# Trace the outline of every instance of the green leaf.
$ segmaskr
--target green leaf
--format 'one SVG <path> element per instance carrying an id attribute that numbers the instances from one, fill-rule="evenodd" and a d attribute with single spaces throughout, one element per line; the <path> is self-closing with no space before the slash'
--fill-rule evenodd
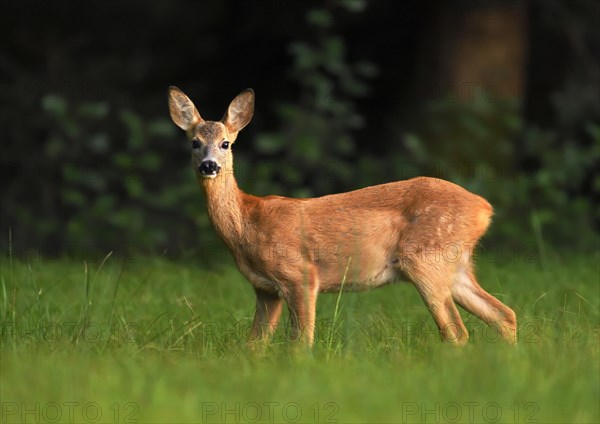
<path id="1" fill-rule="evenodd" d="M 318 141 L 313 137 L 309 135 L 301 135 L 292 141 L 294 149 L 297 155 L 303 159 L 308 162 L 316 162 L 320 157 L 321 153 L 321 149 Z"/>
<path id="2" fill-rule="evenodd" d="M 62 197 L 65 203 L 73 205 L 79 207 L 83 207 L 85 203 L 85 198 L 79 191 L 68 189 L 62 191 Z"/>
<path id="3" fill-rule="evenodd" d="M 127 169 L 131 169 L 133 164 L 133 159 L 129 154 L 125 153 L 116 153 L 113 157 L 113 162 L 118 166 L 121 168 Z"/>
<path id="4" fill-rule="evenodd" d="M 363 61 L 355 64 L 356 73 L 366 78 L 376 78 L 379 74 L 379 68 L 374 64 L 370 62 Z"/>
<path id="5" fill-rule="evenodd" d="M 166 137 L 170 137 L 174 135 L 176 129 L 174 125 L 170 121 L 166 119 L 159 119 L 150 123 L 148 127 L 148 134 L 153 136 Z"/>
<path id="6" fill-rule="evenodd" d="M 354 142 L 352 138 L 347 135 L 343 135 L 339 137 L 338 136 L 336 146 L 338 151 L 342 154 L 344 154 L 348 155 L 354 153 L 355 149 Z"/>
<path id="7" fill-rule="evenodd" d="M 313 196 L 314 195 L 311 189 L 307 187 L 306 187 L 296 189 L 292 192 L 292 196 L 296 198 L 309 198 Z"/>
<path id="8" fill-rule="evenodd" d="M 367 4 L 364 0 L 338 0 L 337 4 L 347 9 L 349 12 L 358 13 L 362 12 L 366 8 Z"/>
<path id="9" fill-rule="evenodd" d="M 323 28 L 327 28 L 331 26 L 333 20 L 330 12 L 324 9 L 319 8 L 315 9 L 312 9 L 307 12 L 306 18 L 308 23 L 315 26 Z"/>
<path id="10" fill-rule="evenodd" d="M 60 137 L 56 136 L 52 136 L 46 144 L 45 149 L 48 158 L 58 158 L 65 149 L 65 141 Z"/>
<path id="11" fill-rule="evenodd" d="M 95 153 L 106 153 L 109 148 L 109 139 L 107 134 L 103 133 L 95 133 L 97 134 L 92 134 L 89 138 L 88 142 L 92 151 Z"/>
<path id="12" fill-rule="evenodd" d="M 333 71 L 338 70 L 345 65 L 343 59 L 345 48 L 344 42 L 341 37 L 337 36 L 332 36 L 325 39 L 324 44 L 323 53 L 326 61 L 326 65 Z"/>
<path id="13" fill-rule="evenodd" d="M 150 170 L 155 170 L 159 168 L 161 163 L 161 157 L 155 153 L 149 152 L 141 155 L 138 162 L 143 169 Z"/>
<path id="14" fill-rule="evenodd" d="M 107 116 L 109 111 L 109 104 L 106 102 L 82 102 L 77 108 L 79 115 L 84 118 L 97 119 L 103 118 Z"/>
<path id="15" fill-rule="evenodd" d="M 130 176 L 125 178 L 124 179 L 124 184 L 127 191 L 130 196 L 134 198 L 140 198 L 143 193 L 143 186 L 140 179 L 136 177 Z"/>
<path id="16" fill-rule="evenodd" d="M 51 113 L 56 116 L 65 116 L 67 109 L 67 101 L 60 96 L 53 94 L 48 94 L 43 97 L 41 101 L 42 107 L 43 110 Z"/>
<path id="17" fill-rule="evenodd" d="M 294 65 L 301 71 L 313 68 L 317 66 L 317 56 L 314 51 L 310 46 L 305 43 L 299 42 L 290 44 L 289 51 L 294 57 L 295 61 Z"/>
<path id="18" fill-rule="evenodd" d="M 596 147 L 597 149 L 600 145 L 600 125 L 590 122 L 588 122 L 585 126 L 585 128 L 586 132 L 590 135 L 595 142 L 596 143 Z"/>
<path id="19" fill-rule="evenodd" d="M 113 195 L 108 194 L 102 195 L 96 198 L 96 200 L 93 205 L 93 210 L 96 216 L 100 217 L 111 213 L 115 206 L 115 199 Z"/>
<path id="20" fill-rule="evenodd" d="M 273 134 L 262 134 L 257 137 L 255 142 L 255 146 L 258 151 L 265 154 L 274 154 L 279 152 L 285 147 L 284 141 L 280 136 Z"/>
<path id="21" fill-rule="evenodd" d="M 419 161 L 421 162 L 425 161 L 428 155 L 425 147 L 423 142 L 417 135 L 409 133 L 405 135 L 404 139 L 404 143 L 408 149 L 412 152 L 413 156 Z"/>
<path id="22" fill-rule="evenodd" d="M 129 132 L 128 143 L 129 147 L 133 149 L 140 149 L 143 145 L 144 138 L 143 137 L 143 130 L 141 118 L 136 114 L 129 110 L 123 110 L 120 114 L 120 118 L 127 128 Z"/>

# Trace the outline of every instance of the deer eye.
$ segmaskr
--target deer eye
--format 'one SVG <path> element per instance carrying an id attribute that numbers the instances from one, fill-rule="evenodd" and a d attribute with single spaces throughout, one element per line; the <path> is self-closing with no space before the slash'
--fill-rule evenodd
<path id="1" fill-rule="evenodd" d="M 200 142 L 197 140 L 193 140 L 192 144 L 192 148 L 195 149 L 201 148 L 200 147 Z"/>
<path id="2" fill-rule="evenodd" d="M 229 148 L 230 144 L 230 142 L 226 141 L 225 141 L 221 144 L 221 148 L 226 150 L 227 149 Z"/>

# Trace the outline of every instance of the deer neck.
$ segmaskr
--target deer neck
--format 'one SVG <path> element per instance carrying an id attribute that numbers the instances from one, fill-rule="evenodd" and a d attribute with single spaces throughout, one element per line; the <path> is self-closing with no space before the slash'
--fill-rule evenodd
<path id="1" fill-rule="evenodd" d="M 208 214 L 211 221 L 216 231 L 229 247 L 241 239 L 243 230 L 242 199 L 243 193 L 238 187 L 235 178 L 232 173 L 224 173 L 213 179 L 202 179 L 201 184 L 206 195 Z"/>

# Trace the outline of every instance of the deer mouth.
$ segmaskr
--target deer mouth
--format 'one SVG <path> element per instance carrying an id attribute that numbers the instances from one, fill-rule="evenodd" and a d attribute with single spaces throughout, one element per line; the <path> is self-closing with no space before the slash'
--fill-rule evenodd
<path id="1" fill-rule="evenodd" d="M 201 170 L 199 170 L 199 174 L 204 178 L 209 179 L 215 178 L 218 174 L 217 172 L 205 172 Z"/>

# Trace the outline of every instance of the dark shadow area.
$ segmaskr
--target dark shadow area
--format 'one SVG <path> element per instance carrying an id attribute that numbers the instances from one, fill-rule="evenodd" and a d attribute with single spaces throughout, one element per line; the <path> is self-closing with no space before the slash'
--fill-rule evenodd
<path id="1" fill-rule="evenodd" d="M 220 119 L 231 99 L 244 88 L 253 87 L 258 98 L 254 118 L 235 144 L 236 173 L 241 189 L 259 195 L 317 196 L 422 175 L 449 179 L 487 198 L 495 207 L 495 219 L 484 245 L 516 247 L 548 245 L 560 248 L 594 249 L 598 247 L 600 135 L 600 32 L 600 3 L 593 1 L 407 1 L 399 2 L 327 1 L 292 1 L 278 2 L 210 1 L 36 2 L 11 0 L 0 3 L 0 123 L 2 183 L 0 217 L 0 241 L 3 254 L 79 255 L 104 257 L 107 251 L 155 253 L 214 261 L 224 250 L 208 222 L 204 200 L 189 164 L 189 144 L 167 115 L 167 86 L 176 85 L 188 94 L 206 119 Z"/>

